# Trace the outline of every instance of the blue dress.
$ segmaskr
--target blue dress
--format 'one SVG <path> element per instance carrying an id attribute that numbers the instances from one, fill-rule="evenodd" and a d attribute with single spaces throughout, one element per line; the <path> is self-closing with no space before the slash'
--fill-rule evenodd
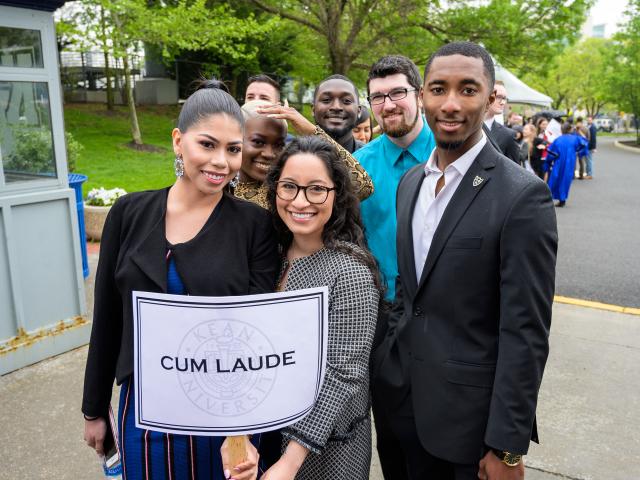
<path id="1" fill-rule="evenodd" d="M 121 385 L 118 420 L 119 440 L 123 470 L 123 480 L 222 480 L 224 477 L 220 449 L 225 437 L 211 437 L 170 434 L 140 429 L 135 426 L 135 406 L 134 390 L 131 386 L 132 378 L 130 377 Z M 167 292 L 171 294 L 186 294 L 185 287 L 177 271 L 175 259 L 169 253 L 167 268 Z M 261 435 L 253 435 L 251 441 L 258 448 Z M 261 467 L 259 475 L 264 473 Z"/>
<path id="2" fill-rule="evenodd" d="M 569 195 L 569 192 L 574 175 L 577 155 L 587 155 L 584 153 L 588 148 L 588 142 L 584 138 L 574 134 L 563 134 L 554 141 L 547 149 L 547 170 L 550 170 L 548 184 L 554 200 L 566 201 Z"/>

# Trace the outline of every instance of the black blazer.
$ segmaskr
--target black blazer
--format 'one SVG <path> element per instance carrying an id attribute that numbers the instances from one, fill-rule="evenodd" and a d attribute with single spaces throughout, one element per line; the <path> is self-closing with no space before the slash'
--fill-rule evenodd
<path id="1" fill-rule="evenodd" d="M 130 194 L 120 198 L 110 210 L 103 232 L 99 262 L 96 275 L 93 323 L 86 368 L 82 412 L 90 416 L 105 416 L 110 402 L 114 377 L 120 385 L 133 371 L 133 333 L 132 290 L 167 293 L 167 242 L 165 232 L 165 218 L 168 189 Z M 275 234 L 269 213 L 255 204 L 225 194 L 200 232 L 188 242 L 177 245 L 172 249 L 177 268 L 188 294 L 206 296 L 238 295 L 269 292 L 274 290 L 280 263 Z"/>
<path id="2" fill-rule="evenodd" d="M 374 354 L 374 388 L 387 392 L 390 406 L 395 398 L 405 398 L 410 390 L 417 429 L 422 446 L 433 455 L 455 463 L 475 463 L 480 459 L 486 446 L 526 454 L 533 431 L 538 390 L 547 357 L 558 239 L 555 212 L 547 184 L 498 153 L 488 141 L 469 169 L 447 207 L 435 233 L 420 280 L 416 278 L 413 247 L 412 220 L 415 205 L 424 176 L 423 165 L 418 165 L 407 172 L 400 183 L 397 194 L 397 245 L 399 270 L 396 298 L 390 317 L 387 335 Z"/>
<path id="3" fill-rule="evenodd" d="M 519 156 L 519 150 L 518 145 L 515 139 L 515 131 L 501 124 L 494 120 L 489 131 L 490 135 L 497 145 L 502 154 L 519 164 L 520 157 Z"/>

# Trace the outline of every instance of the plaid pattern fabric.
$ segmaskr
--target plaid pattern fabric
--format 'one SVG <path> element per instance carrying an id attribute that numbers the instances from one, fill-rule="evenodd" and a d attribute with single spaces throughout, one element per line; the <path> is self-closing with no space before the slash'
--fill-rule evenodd
<path id="1" fill-rule="evenodd" d="M 307 416 L 295 424 L 283 430 L 284 444 L 293 439 L 311 451 L 295 479 L 368 479 L 371 456 L 371 426 L 369 412 L 369 356 L 375 330 L 379 297 L 370 270 L 346 252 L 324 248 L 311 256 L 295 260 L 289 270 L 284 291 L 325 286 L 329 286 L 329 325 L 326 375 L 316 405 Z M 354 244 L 342 243 L 341 247 L 358 249 Z"/>

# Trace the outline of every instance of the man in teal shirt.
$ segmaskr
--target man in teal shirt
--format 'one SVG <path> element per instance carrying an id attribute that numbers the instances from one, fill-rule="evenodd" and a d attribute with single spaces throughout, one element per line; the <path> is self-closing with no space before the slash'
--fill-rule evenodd
<path id="1" fill-rule="evenodd" d="M 405 56 L 384 56 L 372 66 L 367 80 L 368 98 L 374 116 L 384 134 L 352 154 L 369 174 L 374 184 L 374 194 L 361 203 L 361 212 L 369 247 L 379 264 L 388 288 L 385 298 L 390 303 L 395 299 L 395 282 L 398 274 L 396 244 L 396 191 L 401 178 L 414 165 L 426 162 L 435 146 L 435 139 L 425 119 L 420 113 L 422 84 L 420 72 L 414 63 Z M 407 480 L 406 461 L 399 442 L 391 428 L 391 406 L 383 394 L 379 394 L 374 373 L 371 384 L 373 411 L 377 436 L 377 449 L 385 480 Z M 385 305 L 380 310 L 374 348 L 386 333 L 389 309 Z"/>
<path id="2" fill-rule="evenodd" d="M 420 112 L 420 103 L 422 82 L 419 70 L 411 60 L 403 56 L 393 55 L 383 57 L 372 66 L 367 80 L 368 98 L 374 116 L 384 134 L 352 154 L 371 177 L 374 184 L 374 194 L 360 204 L 368 245 L 379 264 L 387 285 L 386 300 L 391 302 L 395 297 L 395 281 L 398 274 L 396 250 L 396 189 L 403 174 L 416 164 L 426 162 L 435 146 L 435 139 L 425 119 Z"/>

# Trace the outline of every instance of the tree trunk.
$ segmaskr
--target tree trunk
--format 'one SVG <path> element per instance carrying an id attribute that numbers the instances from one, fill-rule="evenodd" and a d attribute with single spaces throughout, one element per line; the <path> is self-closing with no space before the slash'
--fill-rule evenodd
<path id="1" fill-rule="evenodd" d="M 331 70 L 332 74 L 338 74 L 347 76 L 351 65 L 351 63 L 348 58 L 348 54 L 343 53 L 339 47 L 339 45 L 329 45 L 330 49 Z"/>
<path id="2" fill-rule="evenodd" d="M 133 143 L 137 145 L 143 145 L 137 115 L 135 101 L 134 99 L 132 82 L 130 78 L 130 74 L 129 63 L 127 55 L 122 56 L 123 68 L 127 101 L 129 108 L 131 127 L 131 131 L 133 139 Z"/>
<path id="3" fill-rule="evenodd" d="M 100 10 L 100 16 L 102 40 L 102 45 L 105 63 L 105 73 L 107 96 L 107 110 L 114 110 L 114 100 L 113 89 L 111 83 L 111 71 L 109 63 L 109 52 L 107 44 L 106 23 L 104 8 L 101 5 Z"/>
<path id="4" fill-rule="evenodd" d="M 111 82 L 112 77 L 109 62 L 109 54 L 107 50 L 104 50 L 105 68 L 106 93 L 107 95 L 107 110 L 114 110 L 114 95 L 113 88 Z"/>

